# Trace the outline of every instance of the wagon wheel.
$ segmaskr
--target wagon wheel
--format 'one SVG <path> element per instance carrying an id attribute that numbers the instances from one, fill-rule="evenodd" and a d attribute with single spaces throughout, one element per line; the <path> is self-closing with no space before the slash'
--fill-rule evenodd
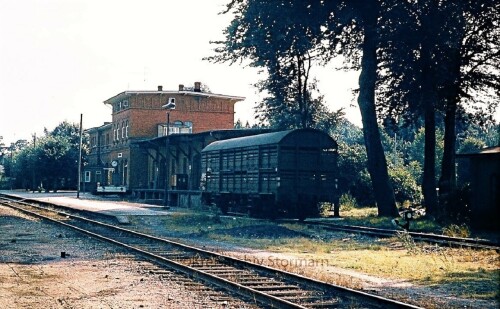
<path id="1" fill-rule="evenodd" d="M 220 204 L 219 202 L 219 207 L 221 211 L 224 215 L 227 215 L 228 213 L 229 207 L 229 203 L 227 202 L 221 202 Z"/>

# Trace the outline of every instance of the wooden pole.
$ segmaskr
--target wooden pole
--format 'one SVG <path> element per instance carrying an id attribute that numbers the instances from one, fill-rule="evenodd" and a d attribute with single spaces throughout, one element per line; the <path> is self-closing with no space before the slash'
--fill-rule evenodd
<path id="1" fill-rule="evenodd" d="M 79 137 L 79 149 L 78 168 L 78 177 L 77 194 L 77 198 L 79 198 L 80 193 L 81 175 L 81 171 L 82 151 L 82 126 L 83 114 L 81 114 L 80 117 Z"/>

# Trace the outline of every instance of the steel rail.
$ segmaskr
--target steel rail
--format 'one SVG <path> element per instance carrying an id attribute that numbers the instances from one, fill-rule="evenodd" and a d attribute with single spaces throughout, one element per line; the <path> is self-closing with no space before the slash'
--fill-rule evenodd
<path id="1" fill-rule="evenodd" d="M 429 233 L 405 231 L 416 240 L 440 244 L 444 244 L 457 247 L 461 246 L 480 249 L 489 249 L 499 251 L 500 249 L 500 245 L 492 241 L 484 239 L 453 237 Z M 379 228 L 361 226 L 341 225 L 323 222 L 307 221 L 303 224 L 315 226 L 319 226 L 328 230 L 362 233 L 363 234 L 384 237 L 391 237 L 395 236 L 399 233 L 404 232 L 404 230 L 398 230 Z"/>
<path id="2" fill-rule="evenodd" d="M 313 287 L 316 289 L 330 293 L 343 293 L 342 297 L 348 300 L 370 304 L 370 308 L 419 308 L 419 307 L 367 293 L 339 286 L 326 283 L 292 273 L 286 272 L 262 265 L 256 264 L 186 245 L 170 240 L 134 231 L 59 211 L 55 211 L 39 206 L 23 203 L 28 206 L 37 208 L 45 211 L 49 210 L 67 218 L 83 221 L 92 224 L 129 234 L 134 236 L 162 242 L 190 252 L 217 259 L 233 266 L 235 265 L 247 269 L 255 269 L 303 286 Z M 5 205 L 31 215 L 36 216 L 81 232 L 88 235 L 126 248 L 166 266 L 186 274 L 191 277 L 199 279 L 229 290 L 234 293 L 254 299 L 263 304 L 277 308 L 308 308 L 303 306 L 257 290 L 243 285 L 194 268 L 141 249 L 137 248 L 116 240 L 58 220 L 7 203 Z"/>

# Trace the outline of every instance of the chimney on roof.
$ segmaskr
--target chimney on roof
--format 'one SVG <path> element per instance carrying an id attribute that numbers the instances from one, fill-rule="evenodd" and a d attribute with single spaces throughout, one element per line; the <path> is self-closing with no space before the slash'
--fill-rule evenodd
<path id="1" fill-rule="evenodd" d="M 158 91 L 163 91 L 163 86 L 161 85 L 158 86 Z"/>
<path id="2" fill-rule="evenodd" d="M 195 82 L 194 85 L 194 92 L 201 92 L 201 82 Z"/>
<path id="3" fill-rule="evenodd" d="M 179 88 L 178 86 L 179 91 L 184 91 L 184 85 L 183 84 L 179 84 Z"/>

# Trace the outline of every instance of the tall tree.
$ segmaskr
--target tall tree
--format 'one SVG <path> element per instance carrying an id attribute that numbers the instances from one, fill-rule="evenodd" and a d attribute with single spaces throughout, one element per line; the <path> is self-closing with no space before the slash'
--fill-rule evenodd
<path id="1" fill-rule="evenodd" d="M 444 112 L 445 134 L 445 146 L 440 183 L 442 197 L 448 196 L 455 183 L 455 167 L 454 156 L 456 149 L 455 121 L 458 115 L 471 114 L 460 111 L 473 111 L 476 119 L 486 119 L 485 115 L 498 105 L 498 98 L 499 80 L 499 4 L 492 0 L 474 1 L 453 1 L 418 0 L 414 1 L 393 1 L 386 9 L 392 20 L 398 22 L 386 23 L 387 27 L 384 32 L 386 45 L 383 51 L 383 69 L 385 73 L 383 77 L 380 97 L 383 104 L 378 107 L 384 114 L 388 113 L 397 118 L 403 116 L 410 123 L 421 117 L 425 119 L 425 159 L 423 189 L 428 212 L 435 215 L 441 211 L 437 207 L 435 164 L 436 125 L 435 121 Z"/>
<path id="2" fill-rule="evenodd" d="M 500 92 L 500 2 L 487 0 L 483 1 L 462 1 L 456 10 L 449 10 L 448 17 L 455 31 L 457 40 L 448 48 L 450 66 L 454 79 L 448 79 L 443 86 L 443 97 L 446 103 L 445 114 L 445 144 L 442 166 L 442 170 L 439 185 L 443 203 L 450 209 L 455 204 L 454 195 L 456 183 L 455 157 L 456 147 L 456 122 L 457 116 L 465 115 L 460 110 L 466 110 L 468 106 L 474 106 L 475 120 L 481 122 L 492 122 L 493 111 L 498 107 Z"/>
<path id="3" fill-rule="evenodd" d="M 378 22 L 381 11 L 381 7 L 379 1 L 375 0 L 365 1 L 363 8 L 358 8 L 358 20 L 362 27 L 363 31 L 361 70 L 359 81 L 360 89 L 358 99 L 358 103 L 361 112 L 365 142 L 367 152 L 368 168 L 373 185 L 375 198 L 379 211 L 379 215 L 386 216 L 393 216 L 397 215 L 394 192 L 387 169 L 387 164 L 382 144 L 378 126 L 375 104 L 375 95 L 378 67 L 377 50 L 380 44 L 378 29 Z"/>
<path id="4" fill-rule="evenodd" d="M 316 14 L 321 11 L 313 12 L 306 3 L 283 1 L 233 1 L 228 6 L 228 11 L 233 10 L 236 17 L 226 31 L 227 42 L 220 42 L 223 46 L 217 49 L 218 55 L 209 59 L 215 61 L 226 61 L 233 62 L 239 59 L 250 59 L 252 66 L 261 67 L 267 77 L 256 85 L 261 92 L 269 94 L 257 107 L 257 119 L 262 123 L 268 123 L 273 127 L 283 129 L 287 128 L 316 127 L 319 113 L 327 110 L 321 106 L 322 101 L 316 83 L 311 76 L 311 69 L 318 60 L 319 56 L 315 49 L 320 32 L 319 24 L 322 19 L 312 13 Z M 306 23 L 298 23 L 296 17 L 305 12 Z M 282 15 L 283 10 L 289 12 L 291 16 Z M 321 18 L 326 19 L 326 15 Z"/>

